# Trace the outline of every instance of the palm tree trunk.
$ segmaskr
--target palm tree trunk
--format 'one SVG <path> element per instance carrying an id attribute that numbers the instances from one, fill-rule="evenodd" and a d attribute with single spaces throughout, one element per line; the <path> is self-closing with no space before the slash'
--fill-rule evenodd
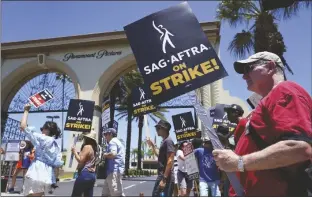
<path id="1" fill-rule="evenodd" d="M 130 97 L 129 97 L 127 102 L 128 102 L 128 111 L 127 115 L 128 115 L 127 121 L 128 119 L 127 128 L 127 137 L 126 146 L 125 163 L 125 174 L 128 175 L 129 168 L 130 154 L 131 140 L 131 136 L 132 120 L 132 108 L 131 102 L 132 98 Z"/>
<path id="2" fill-rule="evenodd" d="M 138 161 L 137 159 L 138 163 L 138 170 L 141 170 L 141 166 L 142 154 L 142 149 L 141 147 L 142 143 L 141 145 L 142 141 L 142 136 L 143 126 L 144 116 L 139 116 L 138 128 L 139 128 L 138 144 Z"/>
<path id="3" fill-rule="evenodd" d="M 115 96 L 114 91 L 111 91 L 110 96 L 110 121 L 108 126 L 109 128 L 113 128 L 114 118 L 115 108 L 116 98 L 116 94 Z"/>

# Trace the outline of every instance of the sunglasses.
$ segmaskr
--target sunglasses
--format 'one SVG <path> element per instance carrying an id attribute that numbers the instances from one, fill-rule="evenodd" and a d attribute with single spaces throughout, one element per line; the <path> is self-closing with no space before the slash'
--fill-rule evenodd
<path id="1" fill-rule="evenodd" d="M 158 126 L 154 127 L 157 129 L 155 130 L 159 130 L 163 128 L 164 127 Z"/>

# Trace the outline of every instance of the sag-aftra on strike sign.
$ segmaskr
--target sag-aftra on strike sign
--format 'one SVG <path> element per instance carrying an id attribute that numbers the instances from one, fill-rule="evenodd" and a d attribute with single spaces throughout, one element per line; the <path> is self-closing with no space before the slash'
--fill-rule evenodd
<path id="1" fill-rule="evenodd" d="M 178 5 L 147 16 L 142 19 L 135 22 L 124 27 L 125 31 L 138 65 L 140 71 L 144 79 L 144 83 L 151 91 L 154 104 L 159 104 L 215 81 L 228 75 L 222 64 L 195 16 L 186 2 Z"/>

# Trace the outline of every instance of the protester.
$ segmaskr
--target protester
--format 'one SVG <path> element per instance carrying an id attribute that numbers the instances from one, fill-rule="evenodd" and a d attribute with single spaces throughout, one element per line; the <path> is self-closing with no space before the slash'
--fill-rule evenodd
<path id="1" fill-rule="evenodd" d="M 72 193 L 72 197 L 81 197 L 82 195 L 86 197 L 92 197 L 93 195 L 93 190 L 96 178 L 95 172 L 96 170 L 95 162 L 96 160 L 97 145 L 96 136 L 96 132 L 92 130 L 91 132 L 87 133 L 83 133 L 84 140 L 82 147 L 82 148 L 79 154 L 77 152 L 75 146 L 73 146 L 71 150 L 74 155 L 74 156 L 78 163 L 78 176 L 75 181 Z"/>
<path id="2" fill-rule="evenodd" d="M 202 138 L 195 138 L 191 140 L 193 147 L 194 150 L 198 148 L 201 148 L 203 144 L 203 142 Z M 199 178 L 192 180 L 194 181 L 194 185 L 193 190 L 194 197 L 198 197 L 199 195 L 197 185 L 198 187 L 199 182 Z M 199 164 L 197 159 L 196 158 L 197 164 Z"/>
<path id="3" fill-rule="evenodd" d="M 48 189 L 51 184 L 55 181 L 54 172 L 52 167 L 59 167 L 63 165 L 62 156 L 61 150 L 56 141 L 60 134 L 60 130 L 55 122 L 47 121 L 41 128 L 41 134 L 35 132 L 35 127 L 28 127 L 27 122 L 30 106 L 30 104 L 26 104 L 24 108 L 24 113 L 21 122 L 21 130 L 26 133 L 26 137 L 29 139 L 36 149 L 35 158 L 32 162 L 25 176 L 25 180 L 23 188 L 24 195 L 31 196 L 43 196 Z"/>
<path id="4" fill-rule="evenodd" d="M 29 167 L 32 160 L 31 158 L 32 158 L 34 150 L 34 148 L 33 144 L 29 141 L 22 141 L 21 145 L 22 144 L 24 144 L 24 148 L 20 149 L 19 154 L 19 160 L 17 164 L 12 176 L 12 181 L 9 189 L 8 190 L 9 194 L 10 193 L 14 192 L 14 189 L 16 182 L 17 175 L 22 171 L 23 173 L 23 180 Z"/>
<path id="5" fill-rule="evenodd" d="M 107 148 L 107 153 L 102 154 L 106 160 L 106 174 L 107 176 L 105 180 L 104 179 L 104 184 L 102 192 L 102 196 L 104 197 L 111 196 L 125 196 L 123 187 L 122 182 L 122 177 L 124 172 L 125 164 L 125 149 L 123 145 L 119 140 L 117 137 L 117 131 L 113 128 L 108 128 L 104 133 L 105 138 L 108 143 Z"/>
<path id="6" fill-rule="evenodd" d="M 177 175 L 178 179 L 178 185 L 180 190 L 179 195 L 181 196 L 185 196 L 189 197 L 190 195 L 190 193 L 193 187 L 193 180 L 190 180 L 188 176 L 186 167 L 185 162 L 184 154 L 182 149 L 187 145 L 187 142 L 185 141 L 180 144 L 179 149 L 176 154 L 178 162 L 178 171 Z"/>
<path id="7" fill-rule="evenodd" d="M 239 138 L 243 133 L 245 129 L 246 124 L 248 120 L 247 118 L 243 118 L 244 111 L 241 106 L 240 106 L 236 104 L 231 104 L 233 105 L 227 106 L 224 109 L 227 114 L 227 116 L 228 120 L 232 123 L 236 123 L 237 125 L 234 131 L 234 138 L 235 146 L 237 143 Z"/>
<path id="8" fill-rule="evenodd" d="M 171 173 L 174 160 L 175 151 L 174 144 L 169 134 L 171 127 L 170 123 L 164 120 L 160 120 L 156 126 L 155 126 L 158 136 L 162 137 L 163 140 L 160 146 L 159 151 L 150 139 L 146 139 L 148 144 L 152 149 L 155 155 L 158 156 L 158 174 L 152 194 L 153 197 L 160 197 L 162 192 L 166 197 L 172 196 L 173 190 L 171 178 Z"/>
<path id="9" fill-rule="evenodd" d="M 207 197 L 209 194 L 209 190 L 213 197 L 220 196 L 221 196 L 221 194 L 219 188 L 220 178 L 217 166 L 213 158 L 212 151 L 213 149 L 211 141 L 207 138 L 204 138 L 203 142 L 203 146 L 204 147 L 195 149 L 194 153 L 196 158 L 197 158 L 199 167 L 199 186 L 200 196 L 203 197 Z"/>
<path id="10" fill-rule="evenodd" d="M 293 82 L 285 81 L 284 66 L 280 58 L 275 54 L 268 52 L 260 52 L 251 56 L 246 60 L 238 61 L 234 63 L 234 68 L 238 74 L 243 74 L 243 78 L 247 83 L 247 89 L 261 95 L 263 98 L 252 113 L 247 124 L 245 132 L 239 139 L 235 151 L 227 150 L 214 150 L 213 154 L 217 164 L 222 170 L 229 172 L 236 172 L 243 187 L 246 196 L 307 196 L 307 188 L 309 184 L 308 177 L 304 170 L 309 164 L 312 157 L 312 149 L 308 142 L 311 144 L 312 132 L 311 111 L 312 113 L 312 101 L 310 95 L 300 86 Z M 232 187 L 230 190 L 230 196 L 236 196 Z"/>

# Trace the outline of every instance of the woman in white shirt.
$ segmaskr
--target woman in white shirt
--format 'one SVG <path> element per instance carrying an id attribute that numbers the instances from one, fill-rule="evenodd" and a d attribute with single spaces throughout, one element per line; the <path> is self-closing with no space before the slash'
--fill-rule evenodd
<path id="1" fill-rule="evenodd" d="M 181 143 L 177 152 L 176 155 L 178 163 L 178 171 L 177 175 L 178 179 L 178 185 L 180 190 L 179 195 L 181 196 L 185 196 L 189 197 L 190 195 L 191 190 L 193 187 L 193 181 L 189 179 L 185 165 L 185 160 L 182 148 L 187 145 L 187 143 L 186 141 Z"/>

